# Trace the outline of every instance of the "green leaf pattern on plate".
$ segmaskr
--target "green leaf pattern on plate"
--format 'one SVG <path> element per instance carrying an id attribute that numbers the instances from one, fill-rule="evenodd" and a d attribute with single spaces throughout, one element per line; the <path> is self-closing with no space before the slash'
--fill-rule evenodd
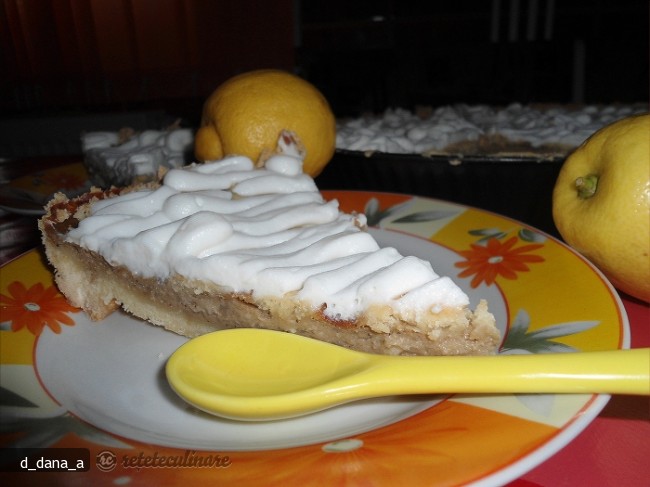
<path id="1" fill-rule="evenodd" d="M 549 326 L 533 331 L 529 331 L 530 323 L 530 318 L 527 312 L 522 309 L 517 314 L 514 321 L 508 331 L 500 353 L 505 354 L 528 353 L 553 353 L 574 352 L 578 351 L 573 347 L 551 339 L 555 338 L 559 338 L 583 332 L 599 325 L 600 321 L 579 321 L 563 323 Z"/>
<path id="2" fill-rule="evenodd" d="M 540 233 L 527 228 L 522 228 L 518 229 L 513 228 L 504 230 L 500 228 L 482 228 L 470 230 L 468 234 L 479 237 L 477 241 L 478 244 L 484 244 L 489 240 L 493 238 L 500 240 L 506 237 L 516 230 L 517 232 L 517 237 L 523 241 L 539 244 L 544 243 L 547 239 L 547 237 Z"/>
<path id="3" fill-rule="evenodd" d="M 455 211 L 445 210 L 431 211 L 420 211 L 393 218 L 409 209 L 413 204 L 415 200 L 411 199 L 405 202 L 389 207 L 385 209 L 381 209 L 377 198 L 370 198 L 366 204 L 364 210 L 368 226 L 376 226 L 381 227 L 387 219 L 394 218 L 391 223 L 396 224 L 421 223 L 439 220 L 453 216 L 459 212 Z"/>

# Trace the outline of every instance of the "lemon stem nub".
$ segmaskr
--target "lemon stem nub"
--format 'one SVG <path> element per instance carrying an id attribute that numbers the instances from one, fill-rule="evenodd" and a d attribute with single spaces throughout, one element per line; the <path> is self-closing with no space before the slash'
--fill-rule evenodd
<path id="1" fill-rule="evenodd" d="M 577 178 L 575 182 L 576 187 L 578 195 L 581 199 L 586 199 L 592 197 L 595 193 L 597 189 L 598 181 L 598 175 L 593 174 L 586 176 Z"/>

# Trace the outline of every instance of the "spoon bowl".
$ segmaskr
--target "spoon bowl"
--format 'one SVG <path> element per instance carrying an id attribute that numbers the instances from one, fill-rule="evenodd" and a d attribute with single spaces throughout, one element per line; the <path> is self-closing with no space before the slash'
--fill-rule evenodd
<path id="1" fill-rule="evenodd" d="M 166 366 L 166 373 L 170 384 L 179 396 L 201 410 L 230 419 L 253 421 L 283 419 L 308 414 L 348 402 L 367 398 L 407 394 L 492 393 L 594 393 L 650 395 L 650 348 L 579 353 L 466 357 L 451 356 L 437 357 L 411 357 L 378 355 L 352 351 L 338 346 L 285 332 L 256 329 L 235 329 L 210 333 L 190 340 L 173 353 Z"/>

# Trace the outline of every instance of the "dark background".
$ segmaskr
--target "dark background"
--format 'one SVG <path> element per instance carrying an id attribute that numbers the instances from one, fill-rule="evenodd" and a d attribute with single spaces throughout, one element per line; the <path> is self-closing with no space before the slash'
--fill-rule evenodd
<path id="1" fill-rule="evenodd" d="M 298 52 L 297 65 L 326 92 L 340 113 L 370 109 L 379 111 L 387 106 L 437 105 L 461 102 L 472 103 L 505 104 L 512 102 L 609 103 L 648 100 L 648 2 L 631 0 L 616 1 L 560 0 L 441 1 L 391 0 L 353 2 L 342 0 L 304 1 L 301 18 L 302 45 Z"/>
<path id="2" fill-rule="evenodd" d="M 2 0 L 0 7 L 0 183 L 16 178 L 16 172 L 53 156 L 80 158 L 80 134 L 92 130 L 161 129 L 178 118 L 186 128 L 198 126 L 203 102 L 220 83 L 237 73 L 260 68 L 278 68 L 296 72 L 322 89 L 339 118 L 399 107 L 413 110 L 417 105 L 478 104 L 607 104 L 649 102 L 648 0 L 53 0 Z M 551 191 L 560 165 L 558 160 L 541 162 L 464 160 L 462 165 L 449 165 L 446 160 L 424 162 L 416 158 L 348 157 L 339 150 L 318 179 L 319 187 L 403 192 L 447 199 L 508 215 L 554 233 L 550 209 Z"/>
<path id="3" fill-rule="evenodd" d="M 648 101 L 648 0 L 452 0 L 427 1 L 409 0 L 90 0 L 3 0 L 0 15 L 2 77 L 0 105 L 2 119 L 141 110 L 160 110 L 183 117 L 190 125 L 197 122 L 203 100 L 224 79 L 251 68 L 274 67 L 295 71 L 317 85 L 326 94 L 338 116 L 355 115 L 365 111 L 382 112 L 386 107 L 464 103 L 620 103 Z"/>

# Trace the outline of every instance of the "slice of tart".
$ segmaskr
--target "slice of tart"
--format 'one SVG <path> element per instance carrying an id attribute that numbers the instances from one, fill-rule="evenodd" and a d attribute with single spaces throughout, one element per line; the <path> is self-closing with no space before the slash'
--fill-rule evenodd
<path id="1" fill-rule="evenodd" d="M 54 268 L 57 286 L 72 304 L 85 310 L 92 320 L 101 320 L 120 307 L 133 315 L 188 337 L 233 327 L 257 327 L 291 332 L 366 352 L 408 355 L 470 355 L 494 353 L 501 338 L 484 300 L 471 311 L 468 297 L 450 278 L 437 276 L 429 262 L 410 256 L 402 256 L 395 248 L 381 248 L 365 228 L 365 215 L 341 213 L 337 201 L 324 201 L 313 180 L 302 172 L 302 157 L 290 134 L 282 134 L 279 153 L 271 154 L 261 166 L 244 157 L 232 156 L 219 161 L 170 170 L 159 183 L 103 191 L 95 188 L 81 197 L 69 199 L 59 193 L 47 206 L 47 213 L 39 222 L 47 257 Z"/>

